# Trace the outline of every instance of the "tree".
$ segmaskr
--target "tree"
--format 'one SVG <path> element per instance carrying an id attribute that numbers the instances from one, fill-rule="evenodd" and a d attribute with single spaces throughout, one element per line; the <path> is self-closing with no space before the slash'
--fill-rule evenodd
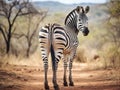
<path id="1" fill-rule="evenodd" d="M 112 46 L 109 51 L 110 55 L 111 62 L 112 62 L 115 67 L 115 62 L 118 61 L 117 64 L 120 63 L 119 61 L 120 57 L 120 0 L 108 0 L 107 7 L 108 5 L 108 13 L 110 17 L 109 17 L 107 21 L 109 21 L 107 23 L 107 27 L 108 31 L 107 29 L 107 35 L 106 35 L 111 43 L 111 47 Z M 119 65 L 120 67 L 120 64 Z"/>
<path id="2" fill-rule="evenodd" d="M 25 17 L 28 19 L 28 24 L 27 22 L 28 28 L 26 34 L 25 32 L 23 33 L 24 32 L 18 33 L 14 33 L 15 38 L 20 39 L 21 38 L 25 38 L 26 41 L 23 42 L 27 43 L 27 45 L 26 50 L 23 51 L 26 51 L 26 55 L 25 56 L 29 57 L 32 52 L 33 54 L 36 50 L 38 45 L 37 40 L 38 42 L 38 33 L 37 32 L 39 25 L 46 16 L 47 15 L 47 11 L 42 12 L 41 10 L 42 14 L 43 15 L 35 14 L 36 15 L 30 14 Z M 34 19 L 38 19 L 35 21 L 34 23 Z"/>
<path id="3" fill-rule="evenodd" d="M 113 41 L 115 44 L 116 45 L 119 47 L 120 47 L 120 1 L 118 0 L 109 0 L 108 5 L 108 12 L 110 16 L 108 20 L 108 28 L 110 32 L 110 33 L 112 36 L 113 37 Z"/>
<path id="4" fill-rule="evenodd" d="M 39 36 L 37 35 L 36 34 L 37 30 L 39 26 L 40 22 L 42 22 L 42 21 L 46 16 L 47 12 L 44 12 L 42 16 L 40 17 L 41 16 L 38 17 L 36 22 L 35 27 L 33 30 L 30 29 L 32 29 L 31 25 L 32 27 L 31 23 L 32 25 L 32 19 L 34 19 L 34 16 L 32 15 L 28 15 L 28 24 L 29 22 L 28 27 L 28 31 L 26 35 L 24 33 L 23 37 L 24 35 L 27 40 L 28 47 L 27 48 L 26 52 L 26 56 L 29 57 L 30 51 L 33 44 L 34 43 L 36 42 L 33 42 L 33 38 L 36 36 L 34 35 Z M 33 52 L 37 49 L 37 45 L 39 44 L 36 44 L 36 45 Z M 30 33 L 31 30 L 32 32 Z M 38 40 L 38 37 L 37 38 Z"/>
<path id="5" fill-rule="evenodd" d="M 14 27 L 14 24 L 19 16 L 22 16 L 35 13 L 37 13 L 39 12 L 34 9 L 29 1 L 30 0 L 8 0 L 11 2 L 9 2 L 5 0 L 0 0 L 0 16 L 5 19 L 7 23 L 3 24 L 2 22 L 0 25 L 0 31 L 4 39 L 6 46 L 6 53 L 9 54 L 11 41 L 11 38 L 16 29 L 12 28 Z"/>

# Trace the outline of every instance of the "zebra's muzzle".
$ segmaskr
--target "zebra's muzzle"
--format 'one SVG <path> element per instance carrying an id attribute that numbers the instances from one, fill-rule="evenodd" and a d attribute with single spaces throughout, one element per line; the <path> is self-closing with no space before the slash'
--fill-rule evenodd
<path id="1" fill-rule="evenodd" d="M 84 36 L 87 36 L 89 33 L 89 31 L 87 27 L 85 27 L 83 31 L 82 31 Z"/>

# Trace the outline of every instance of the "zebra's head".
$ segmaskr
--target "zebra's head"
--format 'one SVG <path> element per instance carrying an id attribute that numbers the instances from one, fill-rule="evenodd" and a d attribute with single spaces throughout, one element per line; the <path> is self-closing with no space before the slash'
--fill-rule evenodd
<path id="1" fill-rule="evenodd" d="M 74 10 L 76 10 L 76 16 L 77 14 L 76 18 L 77 28 L 80 32 L 81 30 L 83 34 L 85 36 L 87 36 L 89 32 L 88 25 L 88 19 L 86 14 L 89 12 L 89 7 L 88 5 L 85 9 L 81 6 L 76 6 L 78 7 Z"/>

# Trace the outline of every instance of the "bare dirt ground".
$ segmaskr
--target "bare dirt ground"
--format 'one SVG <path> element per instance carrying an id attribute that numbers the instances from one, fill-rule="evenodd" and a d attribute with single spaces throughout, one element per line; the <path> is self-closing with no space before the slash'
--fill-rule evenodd
<path id="1" fill-rule="evenodd" d="M 117 78 L 117 75 L 119 75 L 119 69 L 117 70 L 110 69 L 104 70 L 88 70 L 86 67 L 86 65 L 74 65 L 73 70 L 73 78 L 75 86 L 71 87 L 64 87 L 62 83 L 63 83 L 62 79 L 63 75 L 63 68 L 60 68 L 59 66 L 58 73 L 58 83 L 60 87 L 60 90 L 120 90 L 120 78 Z M 0 67 L 0 90 L 44 90 L 44 84 L 43 86 L 44 81 L 43 76 L 44 78 L 44 70 L 40 68 L 43 66 L 39 67 L 35 66 L 26 66 L 10 65 L 6 65 L 2 67 Z M 55 90 L 53 89 L 52 80 L 52 72 L 51 67 L 49 67 L 48 78 L 49 82 L 50 90 Z M 116 73 L 118 74 L 115 74 Z"/>

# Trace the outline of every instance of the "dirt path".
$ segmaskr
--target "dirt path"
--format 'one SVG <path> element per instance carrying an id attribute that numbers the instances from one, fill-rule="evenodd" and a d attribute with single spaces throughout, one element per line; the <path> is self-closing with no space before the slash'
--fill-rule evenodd
<path id="1" fill-rule="evenodd" d="M 61 68 L 59 68 L 58 73 L 58 83 L 60 87 L 60 90 L 120 90 L 120 78 L 115 78 L 118 77 L 113 74 L 120 71 L 118 71 L 109 69 L 110 70 L 87 70 L 84 65 L 75 65 L 73 69 L 73 77 L 75 86 L 73 87 L 65 87 L 62 85 L 63 69 Z M 21 66 L 11 65 L 7 65 L 5 66 L 0 68 L 0 90 L 44 90 L 43 85 L 43 84 L 44 78 L 43 80 L 44 75 L 44 71 L 39 67 Z M 53 90 L 52 79 L 52 71 L 53 70 L 49 69 L 48 75 L 50 90 Z"/>

